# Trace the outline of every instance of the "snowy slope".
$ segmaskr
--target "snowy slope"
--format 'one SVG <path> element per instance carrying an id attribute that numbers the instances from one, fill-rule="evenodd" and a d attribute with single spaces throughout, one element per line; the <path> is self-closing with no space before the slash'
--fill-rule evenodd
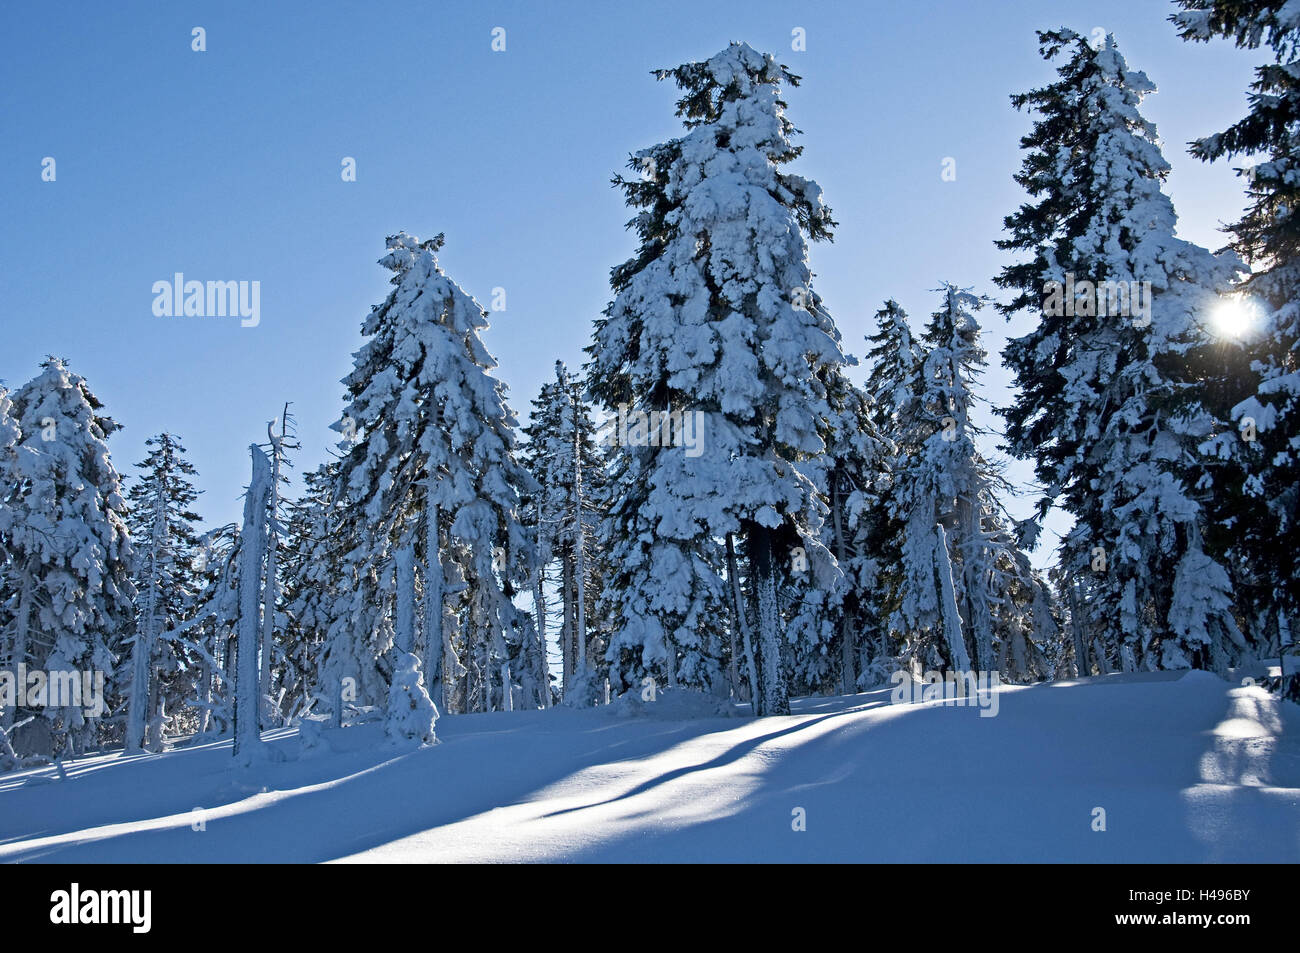
<path id="1" fill-rule="evenodd" d="M 382 724 L 326 731 L 327 746 L 298 757 L 299 738 L 287 729 L 267 736 L 287 760 L 234 773 L 228 743 L 131 758 L 113 754 L 0 777 L 0 861 L 283 861 L 446 862 L 536 860 L 599 861 L 1300 861 L 1300 709 L 1254 688 L 1236 687 L 1203 672 L 1127 676 L 1001 689 L 997 716 L 981 718 L 977 709 L 891 704 L 888 688 L 849 697 L 799 700 L 791 717 L 682 718 L 691 705 L 520 712 L 447 717 L 437 723 L 440 745 L 404 753 L 382 748 Z M 1095 807 L 1106 809 L 1106 831 L 1092 831 Z M 806 811 L 806 831 L 791 830 L 794 808 Z"/>

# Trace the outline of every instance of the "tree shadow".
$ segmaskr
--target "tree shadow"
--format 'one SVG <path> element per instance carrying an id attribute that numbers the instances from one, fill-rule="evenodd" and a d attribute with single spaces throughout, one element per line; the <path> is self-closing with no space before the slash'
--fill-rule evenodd
<path id="1" fill-rule="evenodd" d="M 1228 690 L 1229 706 L 1220 723 L 1205 733 L 1212 741 L 1198 761 L 1199 781 L 1183 791 L 1188 826 L 1206 850 L 1206 861 L 1214 863 L 1251 862 L 1296 862 L 1300 857 L 1300 825 L 1297 821 L 1297 809 L 1300 805 L 1300 753 L 1290 741 L 1300 724 L 1300 708 L 1256 687 L 1241 687 Z"/>
<path id="2" fill-rule="evenodd" d="M 72 802 L 59 797 L 67 817 L 22 818 L 24 804 L 44 788 L 15 790 L 0 798 L 0 814 L 12 821 L 0 833 L 10 847 L 0 846 L 0 857 L 7 861 L 95 862 L 317 862 L 345 856 L 482 813 L 487 808 L 528 802 L 530 796 L 594 764 L 614 764 L 653 757 L 685 740 L 736 727 L 737 718 L 676 722 L 578 718 L 579 726 L 566 713 L 532 712 L 505 715 L 540 720 L 532 732 L 500 731 L 496 725 L 458 717 L 439 722 L 440 745 L 399 753 L 378 746 L 380 726 L 361 726 L 376 733 L 376 744 L 360 750 L 257 766 L 249 771 L 231 771 L 228 742 L 180 753 L 197 763 L 178 785 L 175 763 L 161 757 L 131 765 L 131 771 L 146 771 L 125 799 L 111 762 L 66 783 L 79 790 Z M 202 818 L 203 830 L 194 830 L 192 822 Z"/>
<path id="3" fill-rule="evenodd" d="M 706 761 L 688 765 L 666 772 L 654 778 L 641 782 L 623 793 L 607 799 L 551 812 L 542 816 L 548 818 L 604 806 L 635 797 L 683 776 L 713 769 L 733 763 L 766 743 L 810 728 L 836 716 L 827 714 L 794 724 L 758 737 L 746 739 L 732 746 L 725 752 Z"/>

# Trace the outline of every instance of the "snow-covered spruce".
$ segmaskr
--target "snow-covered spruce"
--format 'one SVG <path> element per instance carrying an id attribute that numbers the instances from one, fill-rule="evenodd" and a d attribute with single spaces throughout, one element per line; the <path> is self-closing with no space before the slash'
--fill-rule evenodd
<path id="1" fill-rule="evenodd" d="M 488 373 L 497 365 L 478 337 L 487 326 L 485 309 L 440 269 L 436 256 L 443 236 L 426 241 L 401 233 L 388 239 L 388 253 L 380 262 L 393 273 L 393 290 L 362 324 L 366 342 L 356 354 L 354 371 L 344 380 L 350 400 L 336 427 L 347 439 L 339 474 L 339 491 L 359 529 L 344 562 L 351 574 L 350 591 L 343 593 L 351 623 L 330 632 L 327 651 L 336 658 L 354 657 L 363 671 L 338 675 L 355 678 L 368 695 L 372 692 L 366 672 L 387 669 L 395 601 L 391 584 L 394 554 L 405 546 L 416 546 L 424 601 L 422 655 L 434 701 L 446 711 L 448 697 L 458 694 L 461 711 L 511 706 L 512 688 L 500 680 L 508 662 L 505 632 L 519 621 L 509 595 L 511 584 L 529 579 L 535 546 L 519 515 L 521 493 L 532 491 L 533 480 L 515 459 L 515 417 L 504 401 L 504 386 Z M 460 612 L 459 646 L 443 627 L 445 610 Z M 466 584 L 455 594 L 447 583 L 451 562 Z M 339 638 L 353 642 L 349 648 L 335 645 Z"/>
<path id="2" fill-rule="evenodd" d="M 908 508 L 905 498 L 909 488 L 904 476 L 929 432 L 920 404 L 923 387 L 924 347 L 914 338 L 905 310 L 891 298 L 875 313 L 876 332 L 866 337 L 868 371 L 863 390 L 869 424 L 882 442 L 872 482 L 876 490 L 850 511 L 858 551 L 869 554 L 871 573 L 860 578 L 859 587 L 863 624 L 874 633 L 877 661 L 872 679 L 864 681 L 864 687 L 882 682 L 896 667 L 892 659 L 908 652 L 904 633 L 898 630 L 896 615 L 903 595 L 904 573 L 903 545 Z"/>
<path id="3" fill-rule="evenodd" d="M 121 480 L 110 459 L 107 440 L 119 425 L 105 414 L 83 378 L 69 370 L 62 360 L 51 357 L 42 364 L 40 373 L 14 393 L 0 430 L 6 479 L 0 492 L 6 496 L 0 510 L 0 590 L 6 594 L 0 657 L 6 670 L 14 671 L 20 663 L 39 670 L 103 673 L 109 706 L 119 708 L 124 700 L 115 662 L 124 654 L 135 613 L 131 550 Z M 29 710 L 7 707 L 0 715 L 0 730 L 27 722 L 14 732 L 14 746 L 21 756 L 71 755 L 116 739 L 102 725 L 108 713 L 82 707 L 40 707 Z"/>
<path id="4" fill-rule="evenodd" d="M 346 535 L 348 524 L 335 494 L 338 481 L 338 461 L 331 460 L 304 474 L 302 495 L 288 502 L 282 563 L 284 585 L 285 631 L 283 643 L 284 669 L 281 683 L 285 716 L 292 723 L 311 711 L 322 701 L 315 696 L 322 686 L 335 683 L 322 670 L 327 661 L 323 647 L 335 616 L 338 585 L 344 574 L 342 556 L 350 547 Z M 349 663 L 342 668 L 353 671 L 356 666 Z"/>
<path id="5" fill-rule="evenodd" d="M 898 616 L 903 631 L 916 643 L 911 654 L 924 670 L 938 659 L 959 670 L 996 671 L 1010 655 L 1026 664 L 1039 658 L 1038 650 L 1025 637 L 1033 629 L 1014 617 L 1025 610 L 1013 596 L 1012 586 L 1034 587 L 1042 582 L 1023 572 L 1028 563 L 1013 543 L 999 497 L 1011 488 L 981 451 L 976 440 L 988 436 L 974 420 L 975 386 L 986 362 L 976 315 L 986 300 L 946 283 L 941 289 L 942 303 L 925 330 L 921 389 L 915 398 L 917 426 L 928 434 L 898 471 L 901 490 L 895 501 L 906 524 L 903 546 L 904 581 Z M 1045 591 L 1031 605 L 1042 610 L 1050 602 Z M 942 637 L 929 643 L 915 636 L 928 630 Z M 1038 674 L 1038 665 L 1018 675 Z"/>
<path id="6" fill-rule="evenodd" d="M 176 435 L 163 433 L 145 440 L 150 454 L 137 465 L 142 474 L 130 487 L 127 496 L 131 508 L 127 518 L 135 549 L 135 585 L 138 595 L 135 636 L 131 651 L 131 673 L 125 744 L 126 751 L 159 750 L 165 745 L 163 730 L 167 717 L 174 717 L 199 693 L 200 660 L 181 644 L 158 638 L 181 625 L 193 610 L 197 587 L 195 561 L 199 551 L 197 527 L 200 517 L 192 508 L 199 494 L 192 481 L 197 472 L 185 456 L 185 449 Z M 196 729 L 191 715 L 177 729 Z"/>
<path id="7" fill-rule="evenodd" d="M 195 696 L 189 702 L 197 711 L 196 731 L 200 735 L 227 735 L 233 722 L 233 687 L 235 680 L 235 634 L 238 622 L 238 526 L 228 524 L 209 531 L 199 538 L 194 568 L 197 592 L 189 618 L 178 628 L 161 636 L 198 658 L 198 670 L 194 675 Z"/>
<path id="8" fill-rule="evenodd" d="M 21 439 L 21 432 L 13 415 L 12 400 L 7 389 L 0 383 L 0 581 L 7 585 L 8 554 L 7 543 L 13 528 L 13 512 L 8 506 L 9 497 L 15 492 L 19 478 L 17 446 Z M 10 736 L 14 723 L 13 711 L 0 710 L 0 770 L 9 770 L 22 765 L 24 760 L 14 750 Z M 0 599 L 0 641 L 0 671 L 13 669 L 18 660 L 13 657 L 9 641 L 12 626 L 11 609 L 8 599 Z"/>
<path id="9" fill-rule="evenodd" d="M 544 631 L 547 603 L 546 579 L 549 566 L 557 562 L 561 620 L 560 647 L 563 694 L 566 699 L 578 700 L 572 691 L 583 661 L 603 682 L 605 664 L 596 650 L 607 642 L 608 633 L 601 623 L 604 613 L 596 610 L 601 602 L 605 575 L 605 548 L 597 527 L 607 494 L 606 461 L 597 441 L 597 428 L 585 397 L 583 382 L 572 375 L 562 362 L 556 361 L 556 380 L 544 383 L 534 404 L 521 457 L 540 488 L 529 500 L 527 522 L 536 526 L 538 545 L 538 568 L 533 582 L 537 629 Z M 536 682 L 550 685 L 545 671 L 530 676 Z M 530 652 L 524 663 L 530 672 L 538 663 Z M 577 571 L 581 553 L 582 573 Z"/>
<path id="10" fill-rule="evenodd" d="M 1242 49 L 1267 48 L 1269 59 L 1256 68 L 1247 115 L 1227 129 L 1194 141 L 1190 152 L 1204 161 L 1250 156 L 1263 159 L 1236 170 L 1246 181 L 1249 204 L 1242 218 L 1230 226 L 1235 250 L 1253 267 L 1241 290 L 1263 309 L 1261 326 L 1202 370 L 1225 406 L 1220 409 L 1240 433 L 1230 433 L 1203 448 L 1222 462 L 1213 503 L 1213 519 L 1226 529 L 1230 581 L 1253 626 L 1270 638 L 1269 652 L 1287 643 L 1295 653 L 1296 607 L 1300 602 L 1300 554 L 1293 542 L 1298 532 L 1296 499 L 1300 494 L 1300 262 L 1297 228 L 1300 223 L 1293 211 L 1300 199 L 1300 8 L 1295 3 L 1178 0 L 1184 10 L 1172 17 L 1184 39 L 1202 41 L 1223 36 Z M 1287 671 L 1297 670 L 1292 658 Z"/>
<path id="11" fill-rule="evenodd" d="M 635 154 L 630 162 L 638 178 L 621 181 L 642 243 L 635 256 L 612 273 L 613 300 L 596 326 L 590 371 L 591 390 L 611 413 L 621 402 L 641 411 L 701 411 L 704 416 L 703 453 L 689 457 L 684 446 L 623 447 L 612 491 L 614 579 L 621 607 L 608 653 L 612 667 L 637 666 L 687 684 L 713 684 L 721 674 L 722 639 L 709 623 L 725 605 L 715 540 L 738 535 L 750 568 L 757 712 L 774 715 L 788 711 L 787 661 L 778 591 L 799 549 L 813 571 L 809 585 L 826 586 L 839 572 L 822 542 L 816 486 L 803 469 L 807 459 L 825 450 L 821 425 L 830 415 L 821 371 L 843 362 L 838 333 L 811 285 L 806 239 L 827 238 L 834 223 L 816 184 L 780 169 L 799 154 L 780 94 L 781 84 L 797 85 L 798 77 L 746 44 L 733 44 L 711 58 L 656 73 L 682 88 L 677 111 L 687 129 L 681 137 Z"/>
<path id="12" fill-rule="evenodd" d="M 1155 129 L 1138 111 L 1140 100 L 1155 88 L 1145 74 L 1128 69 L 1111 36 L 1096 49 L 1085 37 L 1064 29 L 1039 34 L 1045 59 L 1062 59 L 1055 84 L 1012 97 L 1014 106 L 1032 109 L 1039 117 L 1022 143 L 1027 152 L 1018 181 L 1033 198 L 1005 220 L 1009 236 L 997 243 L 1004 249 L 1027 253 L 1028 258 L 1005 268 L 995 281 L 1016 294 L 1002 309 L 1009 314 L 1028 308 L 1040 316 L 1033 331 L 1008 343 L 1004 355 L 1020 389 L 1006 415 L 1008 445 L 1015 455 L 1033 460 L 1046 493 L 1043 508 L 1057 501 L 1076 521 L 1061 548 L 1064 567 L 1094 658 L 1077 659 L 1078 671 L 1194 667 L 1222 670 L 1250 651 L 1232 613 L 1226 571 L 1207 543 L 1207 499 L 1213 491 L 1213 473 L 1198 448 L 1233 427 L 1208 406 L 1193 369 L 1195 356 L 1208 345 L 1208 317 L 1241 265 L 1234 255 L 1218 255 L 1175 237 L 1176 215 L 1161 185 L 1170 168 L 1159 150 Z"/>
<path id="13" fill-rule="evenodd" d="M 871 543 L 889 484 L 889 464 L 894 448 L 875 426 L 872 400 L 837 367 L 828 367 L 824 372 L 831 415 L 826 428 L 826 452 L 811 459 L 809 471 L 830 514 L 823 521 L 822 543 L 834 556 L 842 575 L 824 574 L 828 584 L 811 588 L 797 576 L 786 585 L 792 609 L 788 621 L 792 645 L 791 691 L 801 694 L 820 694 L 829 691 L 857 692 L 859 688 L 881 683 L 893 666 L 876 597 L 882 572 L 880 554 Z"/>

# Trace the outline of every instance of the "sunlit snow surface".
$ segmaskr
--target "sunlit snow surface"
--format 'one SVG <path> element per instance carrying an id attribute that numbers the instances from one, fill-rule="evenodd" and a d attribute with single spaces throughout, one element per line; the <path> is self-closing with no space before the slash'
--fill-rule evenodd
<path id="1" fill-rule="evenodd" d="M 665 694 L 662 702 L 585 711 L 557 710 L 444 717 L 436 725 L 441 744 L 404 753 L 384 746 L 381 723 L 325 732 L 322 746 L 299 757 L 296 731 L 274 731 L 266 737 L 287 759 L 233 772 L 227 743 L 130 758 L 110 755 L 0 776 L 0 860 L 79 862 L 345 861 L 386 862 L 553 861 L 1299 861 L 1300 852 L 1300 708 L 1203 673 L 1165 673 L 1001 689 L 997 716 L 980 718 L 978 709 L 891 704 L 888 688 L 853 696 L 796 701 L 792 716 L 754 720 L 742 709 L 727 718 Z M 1092 830 L 1097 807 L 1105 809 L 1105 831 Z M 803 809 L 807 830 L 793 830 L 797 807 Z"/>

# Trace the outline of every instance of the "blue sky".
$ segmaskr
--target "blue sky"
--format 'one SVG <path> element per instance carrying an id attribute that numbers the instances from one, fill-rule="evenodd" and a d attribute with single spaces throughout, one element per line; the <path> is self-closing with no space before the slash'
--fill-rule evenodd
<path id="1" fill-rule="evenodd" d="M 298 474 L 324 460 L 362 318 L 387 294 L 387 273 L 376 264 L 388 233 L 446 234 L 443 268 L 485 304 L 503 287 L 506 305 L 485 337 L 521 418 L 558 357 L 576 366 L 608 296 L 608 274 L 633 248 L 628 211 L 608 182 L 633 150 L 677 134 L 674 88 L 651 78 L 650 70 L 706 57 L 736 39 L 774 53 L 804 80 L 786 98 L 806 152 L 794 168 L 820 182 L 839 222 L 835 243 L 813 247 L 816 285 L 855 354 L 883 298 L 896 297 L 920 327 L 938 300 L 932 290 L 945 279 L 994 295 L 1001 219 L 1023 199 L 1012 179 L 1029 118 L 1012 110 L 1008 95 L 1051 80 L 1032 31 L 1059 25 L 1113 31 L 1132 68 L 1144 69 L 1161 89 L 1143 108 L 1163 138 L 1182 237 L 1216 248 L 1244 203 L 1239 182 L 1227 165 L 1203 166 L 1184 151 L 1187 140 L 1218 130 L 1242 114 L 1255 55 L 1178 40 L 1165 2 L 943 2 L 808 4 L 661 0 L 652 5 L 439 3 L 135 3 L 7 6 L 0 16 L 0 322 L 0 378 L 16 387 L 31 377 L 47 352 L 66 357 L 125 428 L 111 442 L 116 465 L 129 474 L 152 433 L 180 433 L 201 476 L 199 510 L 211 525 L 237 519 L 253 443 L 285 401 L 292 401 L 301 439 Z M 198 280 L 259 280 L 262 321 L 245 329 L 236 318 L 156 317 L 151 286 L 177 272 Z M 989 311 L 987 395 L 1002 402 L 1007 378 L 996 357 L 1006 334 L 1025 330 Z M 356 158 L 357 182 L 341 181 L 342 158 Z M 206 30 L 206 52 L 191 50 L 193 27 Z M 944 158 L 956 159 L 956 181 L 940 179 Z M 40 178 L 45 156 L 57 162 L 54 183 Z M 506 51 L 491 50 L 494 27 L 505 28 Z M 807 51 L 791 50 L 793 29 L 805 30 Z"/>

